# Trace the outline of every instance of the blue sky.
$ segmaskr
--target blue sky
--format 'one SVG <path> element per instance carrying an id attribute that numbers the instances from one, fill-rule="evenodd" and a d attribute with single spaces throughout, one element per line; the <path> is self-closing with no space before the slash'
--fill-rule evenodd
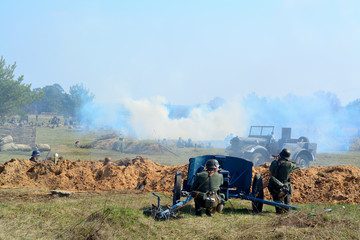
<path id="1" fill-rule="evenodd" d="M 139 99 L 161 96 L 169 103 L 183 105 L 207 102 L 217 96 L 227 99 L 237 96 L 244 97 L 251 93 L 270 98 L 283 97 L 290 93 L 300 96 L 310 96 L 319 91 L 328 91 L 336 94 L 344 105 L 360 97 L 360 5 L 359 1 L 286 0 L 282 1 L 102 1 L 24 1 L 0 0 L 0 53 L 9 64 L 17 62 L 17 75 L 23 74 L 26 82 L 38 87 L 59 83 L 67 92 L 73 84 L 82 83 L 95 95 L 98 102 L 115 102 L 124 97 Z"/>

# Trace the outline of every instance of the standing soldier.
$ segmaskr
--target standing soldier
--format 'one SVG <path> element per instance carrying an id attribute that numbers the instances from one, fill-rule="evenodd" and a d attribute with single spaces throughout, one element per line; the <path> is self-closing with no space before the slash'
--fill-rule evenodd
<path id="1" fill-rule="evenodd" d="M 288 205 L 290 202 L 290 197 L 293 189 L 290 180 L 290 173 L 300 169 L 300 165 L 296 163 L 289 160 L 291 154 L 285 147 L 276 158 L 272 162 L 270 166 L 270 170 L 271 176 L 269 182 L 268 188 L 272 196 L 274 201 L 277 202 L 283 203 Z M 284 209 L 276 207 L 276 213 L 283 213 Z"/>
<path id="2" fill-rule="evenodd" d="M 212 212 L 216 211 L 221 213 L 225 202 L 223 194 L 220 194 L 220 187 L 223 183 L 223 174 L 218 173 L 219 165 L 218 161 L 215 159 L 211 159 L 206 162 L 206 171 L 201 172 L 196 175 L 193 183 L 191 187 L 191 194 L 194 198 L 195 204 L 195 213 L 198 217 L 202 215 L 202 209 L 205 208 L 207 216 L 212 216 Z"/>

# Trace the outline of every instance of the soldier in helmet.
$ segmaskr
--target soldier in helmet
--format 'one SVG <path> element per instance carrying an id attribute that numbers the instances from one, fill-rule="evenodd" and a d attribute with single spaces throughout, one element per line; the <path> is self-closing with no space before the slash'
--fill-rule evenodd
<path id="1" fill-rule="evenodd" d="M 29 160 L 33 162 L 37 163 L 38 159 L 40 155 L 40 151 L 36 150 L 35 149 L 32 153 L 31 158 Z"/>
<path id="2" fill-rule="evenodd" d="M 280 202 L 286 204 L 290 204 L 290 198 L 292 191 L 292 186 L 290 180 L 290 173 L 300 169 L 300 165 L 296 163 L 289 160 L 290 155 L 291 155 L 288 149 L 285 148 L 280 152 L 279 156 L 273 157 L 276 158 L 272 162 L 270 166 L 270 172 L 271 176 L 269 182 L 268 188 L 275 202 Z M 283 213 L 284 209 L 276 207 L 276 213 Z"/>
<path id="3" fill-rule="evenodd" d="M 225 202 L 223 194 L 220 194 L 220 187 L 223 183 L 223 174 L 218 173 L 219 165 L 218 161 L 215 159 L 211 159 L 206 162 L 206 170 L 197 174 L 191 187 L 191 193 L 194 198 L 195 204 L 195 213 L 198 217 L 202 215 L 202 209 L 205 208 L 207 216 L 212 216 L 212 212 L 215 212 L 215 210 L 220 213 L 221 213 Z"/>

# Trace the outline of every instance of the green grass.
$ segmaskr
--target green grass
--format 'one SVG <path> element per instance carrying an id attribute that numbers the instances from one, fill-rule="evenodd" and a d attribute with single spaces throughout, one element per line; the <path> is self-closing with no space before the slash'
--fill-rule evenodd
<path id="1" fill-rule="evenodd" d="M 76 129 L 69 129 L 66 127 L 53 128 L 43 127 L 37 127 L 37 143 L 46 143 L 50 145 L 52 150 L 49 156 L 53 156 L 54 152 L 65 158 L 72 160 L 100 160 L 110 156 L 114 160 L 118 160 L 122 158 L 135 158 L 137 154 L 129 154 L 116 152 L 111 150 L 93 149 L 75 148 L 74 143 L 78 140 L 82 143 L 89 143 L 93 141 L 103 134 L 109 133 L 109 131 L 96 132 L 90 131 L 84 131 Z M 178 165 L 187 164 L 189 158 L 202 155 L 211 154 L 217 154 L 224 155 L 224 149 L 208 148 L 197 148 L 196 150 L 193 148 L 177 148 L 174 146 L 170 146 L 171 150 L 176 154 L 156 155 L 143 155 L 146 157 L 161 164 L 172 165 Z M 321 153 L 316 155 L 316 162 L 311 162 L 311 166 L 317 165 L 328 166 L 341 164 L 342 165 L 349 164 L 360 167 L 360 152 L 352 152 Z M 6 152 L 0 152 L 0 163 L 3 163 L 13 158 L 29 158 L 31 153 L 32 152 L 11 151 Z M 44 159 L 48 152 L 43 152 L 41 158 Z"/>
<path id="2" fill-rule="evenodd" d="M 176 213 L 177 218 L 166 221 L 155 221 L 150 217 L 143 214 L 143 210 L 149 208 L 152 203 L 156 204 L 156 198 L 150 193 L 120 192 L 107 192 L 105 193 L 79 193 L 69 198 L 50 198 L 45 201 L 35 202 L 26 202 L 2 199 L 0 207 L 0 239 L 360 239 L 360 205 L 352 205 L 303 204 L 298 206 L 302 209 L 285 215 L 276 215 L 273 207 L 265 206 L 263 212 L 259 214 L 251 214 L 251 202 L 237 199 L 233 199 L 227 202 L 223 214 L 216 214 L 212 217 L 195 217 L 193 202 Z M 171 203 L 171 196 L 164 194 L 160 194 L 164 205 Z M 2 194 L 10 194 L 17 190 L 3 190 Z M 331 208 L 331 212 L 324 211 Z"/>
<path id="3" fill-rule="evenodd" d="M 315 162 L 312 162 L 310 166 L 318 165 L 322 166 L 343 165 L 353 165 L 359 167 L 360 167 L 360 152 L 353 151 L 351 152 L 345 152 L 325 153 L 317 154 L 316 158 L 317 158 Z"/>
<path id="4" fill-rule="evenodd" d="M 124 158 L 135 158 L 137 154 L 122 153 L 110 150 L 96 149 L 75 148 L 74 145 L 75 141 L 79 140 L 83 144 L 92 142 L 102 135 L 110 132 L 108 131 L 95 132 L 91 131 L 84 131 L 76 129 L 69 129 L 65 127 L 54 128 L 54 129 L 46 127 L 37 127 L 37 134 L 36 143 L 41 144 L 49 144 L 51 147 L 51 151 L 49 156 L 53 156 L 53 154 L 57 153 L 64 158 L 72 160 L 100 160 L 110 156 L 114 160 L 118 160 Z M 174 165 L 180 165 L 187 164 L 190 157 L 208 154 L 224 154 L 224 149 L 204 148 L 197 148 L 196 150 L 193 148 L 177 148 L 173 146 L 168 147 L 175 153 L 173 154 L 169 153 L 165 155 L 143 155 L 148 158 L 161 164 Z M 3 163 L 13 158 L 19 158 L 26 159 L 30 158 L 31 152 L 11 151 L 0 152 L 0 163 Z M 48 152 L 43 152 L 40 158 L 44 160 L 48 153 Z"/>

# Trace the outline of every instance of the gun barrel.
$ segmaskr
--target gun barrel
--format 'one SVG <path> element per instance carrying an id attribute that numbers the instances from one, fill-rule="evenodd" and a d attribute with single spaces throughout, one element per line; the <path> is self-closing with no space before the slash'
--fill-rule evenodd
<path id="1" fill-rule="evenodd" d="M 178 202 L 178 203 L 174 205 L 170 208 L 172 211 L 177 209 L 178 208 L 182 207 L 183 206 L 191 200 L 192 198 L 193 197 L 189 196 L 187 198 L 183 200 Z"/>
<path id="2" fill-rule="evenodd" d="M 266 200 L 253 197 L 254 196 L 243 194 L 237 194 L 236 195 L 230 197 L 234 197 L 241 198 L 243 199 L 252 201 L 256 202 L 265 203 L 263 204 L 279 207 L 286 209 L 288 209 L 290 208 L 295 210 L 299 208 L 294 206 L 284 204 L 282 203 L 271 201 Z"/>
<path id="3" fill-rule="evenodd" d="M 155 193 L 154 193 L 152 193 L 153 195 L 159 198 L 161 197 L 157 194 Z"/>
<path id="4" fill-rule="evenodd" d="M 161 199 L 159 195 L 155 193 L 152 194 L 158 198 L 158 206 L 155 213 L 155 218 L 159 220 L 164 220 L 169 219 L 170 216 L 173 216 L 175 210 L 183 206 L 191 200 L 192 198 L 193 197 L 189 196 L 185 199 L 181 201 L 180 201 L 171 207 L 165 210 L 162 210 L 162 208 L 160 204 L 160 201 Z"/>

